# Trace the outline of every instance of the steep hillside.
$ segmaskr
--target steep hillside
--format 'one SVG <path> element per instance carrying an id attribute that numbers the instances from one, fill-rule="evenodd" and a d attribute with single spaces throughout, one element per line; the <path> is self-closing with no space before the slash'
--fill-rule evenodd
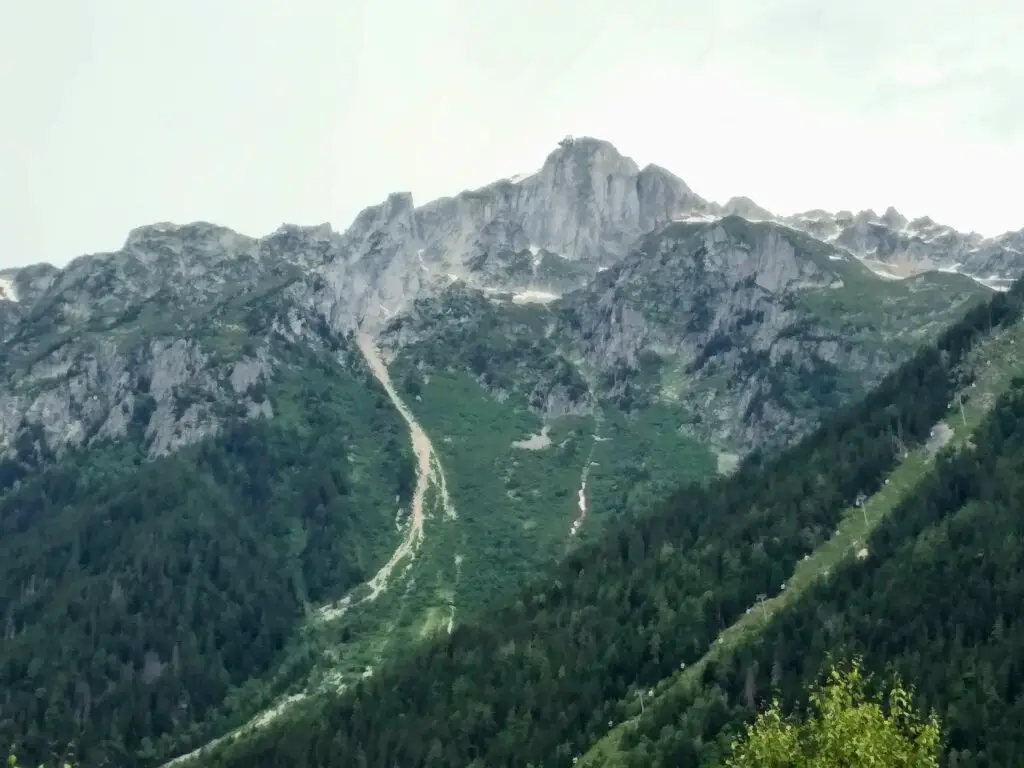
<path id="1" fill-rule="evenodd" d="M 1016 681 L 1005 677 L 1021 664 L 1017 647 L 989 648 L 986 621 L 1002 627 L 1000 612 L 990 601 L 1015 603 L 1021 584 L 1005 570 L 1017 570 L 1022 553 L 1005 545 L 1014 538 L 1015 507 L 990 501 L 1020 485 L 1015 467 L 1022 460 L 1020 430 L 1024 413 L 1024 365 L 1016 351 L 1024 342 L 1024 322 L 997 331 L 971 351 L 958 394 L 925 443 L 909 451 L 875 495 L 859 497 L 848 509 L 832 537 L 800 562 L 777 596 L 761 599 L 736 622 L 721 632 L 702 659 L 645 693 L 645 707 L 601 738 L 578 764 L 586 766 L 713 764 L 722 756 L 738 724 L 749 717 L 751 706 L 781 692 L 788 707 L 800 701 L 799 686 L 824 671 L 830 655 L 865 655 L 877 670 L 894 668 L 918 685 L 922 705 L 934 708 L 950 728 L 950 764 L 1011 765 L 1019 747 L 998 732 L 1017 718 Z M 964 704 L 963 678 L 972 678 L 976 669 L 1001 683 L 1003 694 Z M 948 535 L 956 518 L 973 519 L 994 536 L 977 547 Z M 959 599 L 970 615 L 945 612 L 946 596 L 963 589 L 987 592 L 985 607 L 963 594 Z M 732 708 L 731 723 L 708 728 L 707 708 L 723 711 Z M 971 707 L 987 707 L 988 725 L 964 716 Z M 952 648 L 939 638 L 959 637 Z"/>
<path id="2" fill-rule="evenodd" d="M 523 307 L 535 332 L 543 334 L 596 397 L 630 411 L 634 399 L 710 414 L 710 421 L 683 430 L 737 452 L 807 431 L 821 408 L 834 406 L 873 382 L 987 289 L 968 277 L 931 271 L 904 281 L 876 276 L 847 251 L 773 221 L 753 224 L 732 214 L 722 219 L 678 178 L 654 166 L 641 170 L 605 142 L 586 138 L 561 143 L 537 173 L 415 208 L 406 194 L 360 213 L 348 231 L 284 226 L 268 237 L 254 239 L 211 224 L 155 225 L 135 229 L 119 252 L 81 257 L 62 270 L 44 266 L 5 271 L 0 302 L 3 338 L 0 374 L 9 386 L 0 396 L 0 449 L 11 456 L 15 442 L 32 442 L 37 457 L 124 436 L 124 424 L 148 378 L 156 377 L 156 415 L 145 425 L 149 454 L 158 457 L 216 432 L 222 417 L 204 402 L 189 403 L 180 418 L 172 413 L 173 392 L 195 390 L 212 402 L 245 400 L 223 384 L 226 367 L 258 356 L 238 308 L 281 288 L 278 324 L 302 344 L 302 324 L 322 325 L 341 337 L 357 330 L 385 336 L 394 352 L 417 337 L 390 332 L 427 301 L 427 317 L 412 318 L 420 336 L 450 337 L 449 313 L 445 297 L 467 293 L 490 300 L 473 310 L 501 326 L 508 302 Z M 1001 257 L 1011 272 L 1024 267 L 1008 244 Z M 731 201 L 724 209 L 758 214 L 757 208 Z M 481 359 L 497 337 L 475 341 Z M 218 338 L 205 346 L 197 336 Z"/>
<path id="3" fill-rule="evenodd" d="M 0 738 L 19 738 L 32 755 L 74 741 L 87 764 L 151 765 L 185 753 L 229 733 L 301 711 L 384 671 L 496 605 L 556 561 L 599 538 L 606 527 L 656 506 L 675 488 L 732 471 L 742 456 L 791 443 L 892 371 L 959 314 L 994 294 L 974 273 L 924 271 L 896 280 L 827 233 L 817 237 L 741 198 L 720 206 L 701 199 L 679 178 L 655 165 L 641 169 L 606 142 L 585 138 L 561 142 L 538 171 L 417 207 L 401 192 L 362 212 L 346 231 L 288 225 L 257 239 L 209 223 L 149 225 L 133 231 L 119 251 L 78 257 L 63 269 L 40 265 L 0 273 L 0 678 Z M 1010 238 L 990 245 L 1008 275 L 1024 269 Z"/>
<path id="4" fill-rule="evenodd" d="M 853 214 L 847 211 L 834 214 L 823 211 L 813 211 L 779 218 L 785 223 L 845 249 L 892 276 L 903 277 L 931 269 L 939 269 L 967 274 L 993 286 L 1006 285 L 1017 276 L 1021 257 L 1024 253 L 1024 231 L 1008 232 L 995 238 L 985 238 L 975 233 L 964 234 L 926 217 L 909 220 L 892 207 L 880 216 L 870 210 Z"/>
<path id="5" fill-rule="evenodd" d="M 270 375 L 274 361 L 268 357 L 267 339 L 282 329 L 284 336 L 309 338 L 312 347 L 324 347 L 325 322 L 298 300 L 303 267 L 314 260 L 320 232 L 306 229 L 300 248 L 289 247 L 287 229 L 258 241 L 212 225 L 197 224 L 184 227 L 156 226 L 133 231 L 121 252 L 78 258 L 61 271 L 39 268 L 20 270 L 13 279 L 18 301 L 5 303 L 10 319 L 0 351 L 1 375 L 5 385 L 0 395 L 0 447 L 9 459 L 33 466 L 71 450 L 125 438 L 130 420 L 141 419 L 147 456 L 163 456 L 216 432 L 226 416 L 241 407 L 254 415 L 271 416 L 266 403 L 249 397 L 249 389 Z"/>
<path id="6" fill-rule="evenodd" d="M 660 706 L 639 722 L 651 735 L 617 764 L 694 765 L 718 757 L 731 725 L 749 715 L 742 700 L 767 689 L 764 679 L 789 680 L 789 697 L 806 674 L 817 672 L 826 650 L 845 651 L 850 643 L 868 650 L 876 666 L 897 657 L 928 689 L 931 704 L 941 700 L 958 733 L 952 747 L 982 765 L 986 748 L 997 764 L 1015 749 L 1013 666 L 1020 661 L 1008 612 L 1019 584 L 1013 496 L 1019 488 L 1017 434 L 1023 412 L 1012 350 L 1020 332 L 1024 284 L 969 313 L 887 378 L 866 398 L 842 410 L 808 438 L 776 457 L 752 455 L 731 478 L 683 489 L 652 515 L 640 515 L 572 553 L 542 581 L 511 597 L 484 620 L 457 625 L 453 633 L 336 698 L 206 756 L 204 765 L 364 765 L 571 766 L 605 731 L 632 716 L 673 672 L 699 663 L 725 629 L 784 591 L 797 566 L 819 555 L 856 502 L 882 493 L 902 471 L 939 447 L 953 418 L 982 421 L 965 450 L 944 453 L 916 489 L 892 500 L 895 510 L 871 537 L 852 551 L 841 544 L 821 586 L 779 613 L 771 643 L 757 642 L 722 670 L 724 694 L 710 694 L 698 684 L 682 690 L 696 697 L 692 710 Z M 956 687 L 968 668 L 988 680 L 983 710 L 965 708 L 975 694 Z M 945 675 L 927 681 L 929 653 L 944 652 Z M 960 412 L 960 401 L 980 390 L 977 410 Z M 952 604 L 931 597 L 947 589 L 963 597 Z M 1000 553 L 990 564 L 980 546 L 984 541 Z M 974 581 L 961 581 L 953 563 L 962 562 Z M 958 627 L 952 646 L 939 627 Z M 653 752 L 648 738 L 664 739 Z M 753 674 L 753 694 L 743 687 Z"/>
<path id="7" fill-rule="evenodd" d="M 214 736 L 239 713 L 267 704 L 310 665 L 301 655 L 282 669 L 283 651 L 296 643 L 296 630 L 309 608 L 340 597 L 372 574 L 397 543 L 396 521 L 410 502 L 416 474 L 403 423 L 352 348 L 334 339 L 335 353 L 283 347 L 273 338 L 266 353 L 277 368 L 272 376 L 249 383 L 273 418 L 248 419 L 247 408 L 220 402 L 219 434 L 149 462 L 155 440 L 145 426 L 160 415 L 157 395 L 145 393 L 125 420 L 123 437 L 68 454 L 42 471 L 26 472 L 24 461 L 46 438 L 20 446 L 19 458 L 4 465 L 5 494 L 0 499 L 0 598 L 4 623 L 0 654 L 0 740 L 18 740 L 36 750 L 43 743 L 115 744 L 143 755 L 171 749 L 178 739 Z"/>
<path id="8" fill-rule="evenodd" d="M 731 216 L 709 223 L 676 223 L 647 236 L 634 251 L 583 290 L 565 298 L 560 329 L 590 368 L 602 375 L 602 392 L 625 409 L 663 400 L 681 406 L 689 415 L 686 431 L 708 442 L 744 452 L 753 447 L 782 444 L 808 431 L 823 411 L 836 407 L 868 388 L 985 293 L 985 289 L 960 276 L 931 272 L 895 284 L 879 278 L 851 255 L 788 228 Z"/>

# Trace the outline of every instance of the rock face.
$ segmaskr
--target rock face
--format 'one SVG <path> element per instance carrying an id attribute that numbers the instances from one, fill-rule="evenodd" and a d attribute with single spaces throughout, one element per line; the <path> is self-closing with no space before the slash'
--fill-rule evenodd
<path id="1" fill-rule="evenodd" d="M 724 205 L 712 204 L 712 212 L 724 216 L 736 215 L 749 220 L 772 220 L 776 218 L 771 212 L 763 208 L 747 197 L 732 197 Z"/>
<path id="2" fill-rule="evenodd" d="M 259 388 L 281 365 L 282 349 L 298 344 L 331 348 L 356 328 L 386 336 L 393 353 L 430 342 L 435 350 L 457 338 L 477 359 L 501 334 L 533 352 L 517 369 L 522 382 L 486 381 L 483 369 L 474 373 L 498 397 L 518 392 L 544 416 L 593 411 L 603 399 L 622 405 L 668 397 L 702 412 L 702 435 L 745 447 L 802 430 L 816 412 L 884 373 L 917 337 L 974 298 L 1024 271 L 1024 231 L 986 240 L 920 219 L 909 222 L 895 211 L 833 214 L 815 211 L 783 219 L 741 196 L 722 205 L 705 201 L 672 173 L 653 165 L 641 169 L 604 140 L 581 138 L 561 142 L 537 171 L 416 207 L 408 193 L 397 193 L 360 213 L 347 231 L 286 225 L 264 238 L 252 238 L 209 223 L 157 224 L 134 229 L 119 252 L 78 257 L 63 269 L 40 265 L 0 272 L 0 454 L 42 461 L 78 446 L 136 435 L 152 458 L 214 434 L 226 418 L 273 416 Z M 486 343 L 472 329 L 488 312 L 493 335 Z M 938 268 L 965 276 L 896 279 Z M 788 396 L 810 382 L 821 391 L 810 399 Z M 658 360 L 658 377 L 640 373 Z"/>
<path id="3" fill-rule="evenodd" d="M 640 169 L 608 143 L 590 138 L 567 140 L 548 156 L 540 170 L 523 177 L 501 180 L 484 188 L 433 201 L 416 209 L 409 193 L 392 194 L 383 204 L 363 210 L 343 237 L 344 256 L 323 269 L 326 289 L 320 297 L 321 306 L 333 305 L 329 312 L 335 325 L 378 328 L 386 319 L 408 308 L 414 298 L 458 279 L 477 287 L 516 292 L 541 291 L 567 287 L 558 279 L 571 274 L 570 286 L 582 285 L 588 277 L 622 257 L 638 237 L 680 216 L 707 209 L 707 204 L 680 179 L 655 165 Z M 516 270 L 513 261 L 528 253 L 532 261 L 530 270 Z M 548 275 L 536 271 L 544 251 L 549 262 Z M 481 265 L 489 263 L 490 271 L 481 272 Z"/>
<path id="4" fill-rule="evenodd" d="M 675 223 L 646 237 L 637 249 L 585 289 L 565 298 L 562 333 L 579 336 L 578 346 L 591 368 L 619 373 L 606 394 L 632 404 L 659 397 L 688 406 L 695 420 L 687 428 L 708 440 L 742 448 L 786 441 L 808 429 L 822 409 L 832 407 L 882 377 L 914 341 L 913 330 L 946 313 L 954 314 L 982 290 L 961 279 L 954 286 L 919 281 L 890 289 L 933 296 L 921 304 L 913 323 L 873 321 L 877 309 L 861 306 L 858 318 L 857 292 L 880 281 L 870 270 L 839 249 L 770 222 L 752 223 L 736 215 L 712 222 Z M 639 383 L 647 370 L 647 389 Z M 840 312 L 825 311 L 828 306 L 843 308 Z"/>
<path id="5" fill-rule="evenodd" d="M 873 211 L 828 213 L 824 211 L 812 211 L 780 219 L 784 223 L 844 248 L 859 258 L 875 263 L 894 276 L 903 277 L 934 269 L 954 271 L 969 275 L 999 289 L 1020 275 L 1024 266 L 1024 230 L 1006 233 L 995 238 L 984 238 L 976 233 L 964 234 L 925 217 L 909 220 L 891 207 L 881 217 Z"/>
<path id="6" fill-rule="evenodd" d="M 140 440 L 151 458 L 166 454 L 216 432 L 223 419 L 240 412 L 252 417 L 273 415 L 269 403 L 255 390 L 257 382 L 270 378 L 274 365 L 269 352 L 269 333 L 254 336 L 250 305 L 254 299 L 280 326 L 295 325 L 310 343 L 318 343 L 317 335 L 301 322 L 303 291 L 294 291 L 288 312 L 283 297 L 308 268 L 323 261 L 335 235 L 327 228 L 284 228 L 259 241 L 214 225 L 198 223 L 185 226 L 155 225 L 133 230 L 121 251 L 77 258 L 61 271 L 45 265 L 7 272 L 14 293 L 0 304 L 4 312 L 0 401 L 0 454 L 32 463 L 59 457 L 72 448 L 131 437 Z"/>

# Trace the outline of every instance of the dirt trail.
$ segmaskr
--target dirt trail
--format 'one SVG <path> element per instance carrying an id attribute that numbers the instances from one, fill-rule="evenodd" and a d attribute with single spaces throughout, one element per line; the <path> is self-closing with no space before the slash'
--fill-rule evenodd
<path id="1" fill-rule="evenodd" d="M 580 489 L 579 487 L 577 498 L 577 505 L 579 513 L 572 523 L 569 532 L 569 536 L 576 536 L 586 517 L 587 511 L 586 485 L 590 467 L 589 463 L 584 469 Z"/>
<path id="2" fill-rule="evenodd" d="M 395 389 L 386 366 L 371 336 L 360 332 L 356 338 L 358 346 L 373 374 L 380 383 L 407 424 L 417 464 L 417 481 L 411 504 L 411 519 L 407 533 L 389 559 L 366 584 L 370 592 L 360 600 L 354 602 L 350 593 L 334 604 L 321 607 L 318 612 L 319 620 L 331 620 L 344 615 L 347 611 L 365 600 L 374 600 L 386 589 L 393 570 L 405 556 L 412 557 L 423 538 L 424 506 L 427 492 L 433 484 L 438 493 L 445 516 L 450 519 L 456 519 L 456 511 L 450 497 L 442 466 L 429 438 Z M 296 703 L 306 698 L 308 694 L 300 693 L 286 698 L 254 718 L 245 726 L 165 763 L 164 768 L 185 763 L 227 740 L 237 738 L 241 733 L 262 728 Z M 453 631 L 454 603 L 448 623 L 448 632 Z M 461 556 L 456 556 L 456 570 L 461 564 Z"/>
<path id="3" fill-rule="evenodd" d="M 388 560 L 366 585 L 371 589 L 367 599 L 374 600 L 384 590 L 396 565 L 406 556 L 413 556 L 416 548 L 423 538 L 424 504 L 426 493 L 433 483 L 441 495 L 442 504 L 448 516 L 454 516 L 454 509 L 451 504 L 443 471 L 430 440 L 396 390 L 392 382 L 387 368 L 371 336 L 365 333 L 358 333 L 357 344 L 374 375 L 384 388 L 392 402 L 408 425 L 413 449 L 417 463 L 417 481 L 411 504 L 411 520 L 405 537 Z"/>
<path id="4" fill-rule="evenodd" d="M 581 484 L 578 490 L 577 499 L 578 516 L 573 521 L 569 530 L 569 536 L 577 535 L 587 516 L 587 497 L 586 490 L 591 467 L 598 464 L 592 460 L 598 442 L 602 442 L 609 438 L 604 438 L 599 435 L 601 421 L 599 418 L 593 437 L 593 442 L 586 458 L 581 478 Z"/>
<path id="5" fill-rule="evenodd" d="M 321 607 L 318 612 L 319 620 L 328 621 L 341 617 L 350 609 L 364 600 L 374 600 L 386 589 L 392 573 L 399 562 L 407 556 L 412 557 L 423 538 L 424 507 L 427 492 L 433 484 L 438 493 L 445 516 L 450 519 L 455 519 L 457 515 L 450 497 L 443 468 L 430 440 L 394 387 L 387 368 L 370 334 L 359 332 L 356 337 L 357 345 L 375 378 L 380 382 L 394 405 L 408 425 L 412 445 L 417 464 L 417 481 L 412 500 L 409 527 L 404 538 L 388 560 L 366 584 L 370 591 L 365 597 L 353 603 L 351 593 L 335 603 Z"/>

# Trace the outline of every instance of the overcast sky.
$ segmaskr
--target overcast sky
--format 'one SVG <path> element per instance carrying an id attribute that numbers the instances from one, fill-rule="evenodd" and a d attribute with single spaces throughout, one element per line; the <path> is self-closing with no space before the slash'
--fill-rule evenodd
<path id="1" fill-rule="evenodd" d="M 721 201 L 740 193 L 777 212 L 889 206 L 990 235 L 1024 226 L 1024 5 L 1020 0 L 565 0 L 46 0 L 0 0 L 0 265 L 66 261 L 79 254 L 119 248 L 131 227 L 159 221 L 210 220 L 258 236 L 285 222 L 347 226 L 358 211 L 397 190 L 411 190 L 418 203 L 536 168 L 566 133 L 606 138 L 641 165 L 654 161 L 683 177 L 698 194 Z"/>

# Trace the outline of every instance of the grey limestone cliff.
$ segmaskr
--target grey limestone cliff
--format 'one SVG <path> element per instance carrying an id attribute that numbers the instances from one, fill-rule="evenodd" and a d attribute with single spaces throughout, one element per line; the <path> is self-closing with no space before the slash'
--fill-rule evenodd
<path id="1" fill-rule="evenodd" d="M 842 250 L 772 222 L 752 223 L 736 215 L 715 221 L 676 223 L 649 235 L 629 255 L 585 289 L 566 297 L 562 333 L 579 338 L 576 346 L 592 369 L 617 373 L 607 394 L 613 398 L 655 397 L 686 405 L 695 416 L 688 429 L 707 439 L 742 449 L 789 440 L 810 428 L 822 409 L 836 406 L 857 391 L 862 391 L 895 365 L 921 339 L 917 331 L 936 321 L 945 322 L 987 291 L 965 279 L 887 283 Z M 893 313 L 878 323 L 878 309 L 891 300 L 914 307 L 912 319 Z M 876 305 L 864 304 L 863 292 L 869 290 Z M 636 388 L 646 378 L 645 393 Z"/>
<path id="2" fill-rule="evenodd" d="M 326 286 L 319 300 L 338 328 L 360 324 L 367 328 L 378 328 L 389 317 L 408 308 L 415 297 L 460 279 L 474 286 L 514 292 L 551 289 L 552 283 L 532 271 L 520 275 L 511 270 L 507 278 L 495 286 L 496 270 L 482 274 L 473 266 L 491 259 L 504 261 L 528 251 L 535 259 L 545 250 L 549 259 L 583 263 L 588 268 L 552 267 L 552 272 L 575 272 L 582 279 L 623 256 L 640 235 L 707 205 L 682 180 L 655 165 L 640 169 L 608 143 L 588 137 L 567 141 L 549 155 L 540 170 L 521 178 L 501 180 L 485 187 L 415 207 L 410 194 L 392 194 L 385 202 L 362 211 L 344 235 L 343 255 L 321 269 Z"/>
<path id="3" fill-rule="evenodd" d="M 675 175 L 655 165 L 640 168 L 606 141 L 585 137 L 562 140 L 536 171 L 416 206 L 409 193 L 397 193 L 359 213 L 347 230 L 285 225 L 263 238 L 250 237 L 210 223 L 154 224 L 133 229 L 119 251 L 78 257 L 62 269 L 40 265 L 0 272 L 0 452 L 44 455 L 138 431 L 151 455 L 161 455 L 215 432 L 228 413 L 267 417 L 273 410 L 249 386 L 277 369 L 273 344 L 331 346 L 357 328 L 375 333 L 413 311 L 415 301 L 436 299 L 413 333 L 407 330 L 391 340 L 412 345 L 429 334 L 424 317 L 442 329 L 456 317 L 450 302 L 477 295 L 459 322 L 472 324 L 490 306 L 521 304 L 519 339 L 546 333 L 545 374 L 533 377 L 529 396 L 546 415 L 594 405 L 593 395 L 582 396 L 579 372 L 567 374 L 568 360 L 581 355 L 591 375 L 615 380 L 609 396 L 625 387 L 616 371 L 639 371 L 643 359 L 659 358 L 686 387 L 663 385 L 661 395 L 703 403 L 718 432 L 754 444 L 775 428 L 788 435 L 809 419 L 814 408 L 790 407 L 760 395 L 820 374 L 848 393 L 897 359 L 889 342 L 916 329 L 932 328 L 945 317 L 935 306 L 955 309 L 977 293 L 960 283 L 908 278 L 937 268 L 967 274 L 991 286 L 1024 272 L 1024 233 L 986 239 L 920 219 L 910 221 L 891 208 L 883 214 L 815 211 L 780 218 L 743 196 L 721 205 L 704 200 Z M 572 395 L 542 395 L 552 381 Z M 873 322 L 881 307 L 891 324 Z M 758 422 L 750 413 L 779 410 Z"/>
<path id="4" fill-rule="evenodd" d="M 893 277 L 905 277 L 929 270 L 957 271 L 1000 289 L 1024 271 L 1024 230 L 987 238 L 975 233 L 963 233 L 926 217 L 909 220 L 890 206 L 881 216 L 870 210 L 857 213 L 814 211 L 779 218 L 781 222 L 841 247 L 859 258 L 876 264 Z"/>

